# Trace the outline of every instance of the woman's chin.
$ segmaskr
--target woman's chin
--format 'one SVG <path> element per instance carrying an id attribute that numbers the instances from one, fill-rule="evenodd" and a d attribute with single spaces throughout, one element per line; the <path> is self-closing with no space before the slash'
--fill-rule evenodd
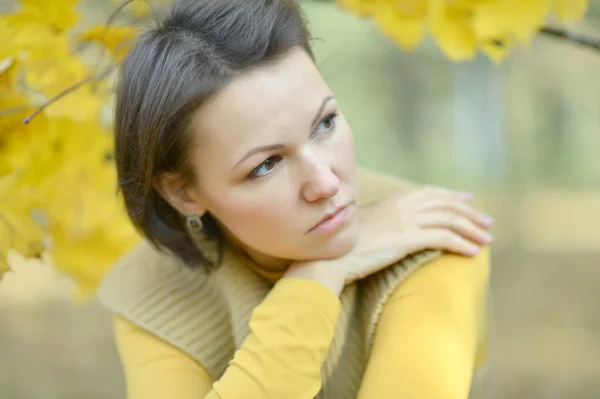
<path id="1" fill-rule="evenodd" d="M 358 226 L 356 222 L 352 222 L 346 226 L 339 232 L 322 240 L 317 240 L 313 239 L 303 242 L 301 246 L 295 246 L 292 251 L 282 251 L 278 253 L 268 252 L 254 249 L 246 245 L 240 245 L 252 259 L 259 264 L 271 267 L 272 266 L 280 265 L 295 261 L 312 261 L 338 259 L 349 253 L 354 247 L 358 240 Z"/>
<path id="2" fill-rule="evenodd" d="M 327 260 L 341 258 L 350 252 L 356 244 L 358 239 L 358 232 L 357 223 L 353 223 L 344 229 L 324 242 L 320 246 L 314 247 L 306 253 L 312 258 L 309 260 Z"/>

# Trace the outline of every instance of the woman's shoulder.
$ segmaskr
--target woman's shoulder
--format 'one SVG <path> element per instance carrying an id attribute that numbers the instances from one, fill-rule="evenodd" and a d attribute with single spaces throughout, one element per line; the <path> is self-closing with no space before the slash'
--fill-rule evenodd
<path id="1" fill-rule="evenodd" d="M 97 293 L 100 303 L 112 311 L 130 318 L 141 317 L 138 313 L 151 304 L 172 300 L 174 296 L 181 295 L 185 292 L 197 291 L 198 295 L 206 295 L 217 289 L 210 282 L 210 275 L 202 269 L 188 267 L 174 255 L 159 250 L 146 240 L 142 240 L 121 258 L 113 266 L 103 278 Z M 146 309 L 150 312 L 157 309 Z M 215 294 L 209 295 L 214 298 Z"/>
<path id="2" fill-rule="evenodd" d="M 413 277 L 406 282 L 394 296 L 403 297 L 407 293 L 401 291 L 418 292 L 450 298 L 455 301 L 457 295 L 461 297 L 473 297 L 473 294 L 477 293 L 476 297 L 487 291 L 491 272 L 490 248 L 485 245 L 477 255 L 470 257 L 454 253 L 444 252 L 425 264 L 415 272 Z"/>
<path id="3" fill-rule="evenodd" d="M 146 240 L 142 239 L 113 264 L 103 278 L 99 287 L 98 296 L 101 298 L 114 294 L 119 296 L 126 295 L 128 290 L 131 293 L 138 288 L 150 285 L 172 273 L 181 272 L 182 268 L 180 264 L 174 256 L 160 251 Z"/>
<path id="4" fill-rule="evenodd" d="M 98 290 L 98 298 L 101 304 L 114 314 L 120 320 L 128 320 L 121 326 L 129 326 L 150 333 L 208 365 L 211 372 L 216 372 L 225 368 L 233 347 L 233 339 L 228 316 L 229 308 L 213 273 L 209 273 L 200 268 L 190 268 L 175 256 L 157 249 L 150 243 L 143 240 L 120 259 L 105 276 Z M 198 345 L 199 340 L 222 343 L 225 355 L 216 360 L 205 359 L 202 347 Z"/>
<path id="5" fill-rule="evenodd" d="M 491 262 L 490 257 L 490 246 L 482 246 L 480 252 L 476 255 L 471 257 L 453 253 L 447 252 L 443 252 L 435 261 L 435 265 L 441 267 L 451 267 L 455 265 L 464 265 L 464 267 L 475 266 L 485 267 L 487 270 L 489 267 Z"/>

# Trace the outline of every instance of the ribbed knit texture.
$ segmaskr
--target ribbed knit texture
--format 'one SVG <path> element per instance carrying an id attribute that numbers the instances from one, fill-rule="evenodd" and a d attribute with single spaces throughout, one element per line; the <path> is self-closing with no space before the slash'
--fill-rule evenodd
<path id="1" fill-rule="evenodd" d="M 249 268 L 237 253 L 226 247 L 222 264 L 216 272 L 208 274 L 200 269 L 188 269 L 173 256 L 157 252 L 149 243 L 142 242 L 127 255 L 108 273 L 99 290 L 99 299 L 105 306 L 158 336 L 196 359 L 217 379 L 223 374 L 234 354 L 249 333 L 248 323 L 253 310 L 265 298 L 272 286 L 268 281 Z M 356 397 L 365 371 L 376 327 L 383 308 L 396 286 L 420 266 L 440 255 L 440 251 L 426 251 L 410 257 L 344 289 L 340 297 L 342 309 L 328 356 L 322 368 L 323 388 L 317 397 L 323 399 L 352 399 Z M 409 187 L 407 183 L 360 169 L 359 180 L 362 206 L 367 206 L 399 189 Z M 210 244 L 197 239 L 197 243 L 204 251 L 216 256 Z"/>

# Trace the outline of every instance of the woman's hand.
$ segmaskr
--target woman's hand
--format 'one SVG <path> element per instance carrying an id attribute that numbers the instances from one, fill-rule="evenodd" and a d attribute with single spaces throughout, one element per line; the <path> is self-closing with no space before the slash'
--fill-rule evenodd
<path id="1" fill-rule="evenodd" d="M 403 193 L 398 194 L 360 212 L 359 241 L 352 251 L 340 259 L 345 261 L 339 265 L 345 272 L 345 284 L 364 278 L 414 253 L 427 249 L 438 249 L 473 257 L 479 252 L 480 246 L 488 244 L 492 241 L 492 236 L 486 231 L 492 224 L 491 218 L 476 211 L 468 204 L 471 195 L 435 187 L 422 187 Z"/>
<path id="2" fill-rule="evenodd" d="M 436 187 L 421 187 L 403 193 L 399 193 L 368 208 L 360 210 L 359 216 L 359 239 L 353 250 L 339 259 L 295 263 L 286 273 L 286 277 L 301 277 L 316 280 L 339 294 L 344 286 L 375 273 L 411 254 L 427 249 L 438 249 L 473 257 L 479 252 L 480 246 L 489 244 L 493 237 L 486 231 L 492 224 L 492 219 L 476 211 L 469 204 L 470 195 Z"/>

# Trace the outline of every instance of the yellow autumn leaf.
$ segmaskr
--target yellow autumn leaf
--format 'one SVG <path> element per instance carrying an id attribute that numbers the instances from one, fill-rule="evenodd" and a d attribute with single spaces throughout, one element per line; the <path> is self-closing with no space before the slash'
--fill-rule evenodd
<path id="1" fill-rule="evenodd" d="M 9 22 L 5 16 L 0 15 L 0 43 L 3 43 L 0 47 L 0 59 L 3 59 L 14 56 L 19 50 L 13 39 L 13 30 Z"/>
<path id="2" fill-rule="evenodd" d="M 103 276 L 114 262 L 125 252 L 139 241 L 139 237 L 127 219 L 123 217 L 111 219 L 112 229 L 108 231 L 97 230 L 90 234 L 73 236 L 58 227 L 53 230 L 54 244 L 52 255 L 56 268 L 66 275 L 72 277 L 77 284 L 76 300 L 84 300 L 93 295 Z M 114 234 L 119 230 L 127 232 L 122 234 Z"/>
<path id="3" fill-rule="evenodd" d="M 23 184 L 33 186 L 39 189 L 41 183 L 61 165 L 60 139 L 60 125 L 39 115 L 28 126 L 20 123 L 11 130 L 2 134 L 3 145 L 0 149 L 0 170 L 6 170 L 19 173 L 19 179 Z M 44 140 L 39 140 L 41 135 Z"/>
<path id="4" fill-rule="evenodd" d="M 17 69 L 16 62 L 14 57 L 7 57 L 0 60 L 0 93 L 5 93 L 10 90 L 14 90 L 16 88 L 17 78 Z M 1 100 L 4 96 L 1 96 L 0 99 Z"/>
<path id="5" fill-rule="evenodd" d="M 62 99 L 51 104 L 44 111 L 47 116 L 51 118 L 69 118 L 76 122 L 83 122 L 93 120 L 98 120 L 104 99 L 94 94 L 89 86 L 85 86 L 79 88 Z"/>
<path id="6" fill-rule="evenodd" d="M 447 56 L 453 61 L 472 59 L 476 53 L 477 43 L 473 30 L 470 23 L 470 10 L 460 3 L 453 3 L 446 0 L 433 0 L 431 3 L 431 10 L 428 20 L 428 26 L 438 45 Z"/>
<path id="7" fill-rule="evenodd" d="M 387 35 L 398 43 L 400 47 L 406 50 L 411 50 L 418 46 L 424 38 L 425 34 L 425 20 L 427 13 L 427 2 L 423 0 L 415 0 L 413 5 L 409 7 L 406 0 L 398 2 L 390 2 L 388 1 L 376 2 L 369 10 L 380 29 Z"/>
<path id="8" fill-rule="evenodd" d="M 557 17 L 559 21 L 564 23 L 576 21 L 581 19 L 585 14 L 587 10 L 590 0 L 549 0 L 551 6 L 554 13 Z"/>
<path id="9" fill-rule="evenodd" d="M 25 83 L 32 88 L 40 91 L 47 96 L 52 96 L 67 88 L 90 75 L 90 70 L 81 59 L 73 56 L 64 56 L 58 58 L 32 57 L 27 64 Z"/>
<path id="10" fill-rule="evenodd" d="M 119 61 L 126 55 L 134 39 L 138 32 L 136 28 L 125 26 L 118 26 L 106 27 L 102 25 L 91 27 L 80 35 L 80 40 L 86 41 L 87 40 L 93 41 L 106 47 L 109 51 L 112 57 Z"/>
<path id="11" fill-rule="evenodd" d="M 70 54 L 70 48 L 69 37 L 57 31 L 51 26 L 38 19 L 23 13 L 17 13 L 0 16 L 0 37 L 7 37 L 6 43 L 3 40 L 2 50 L 2 54 L 23 56 L 24 61 L 34 58 L 38 59 L 43 58 L 50 58 L 57 59 Z"/>
<path id="12" fill-rule="evenodd" d="M 22 69 L 22 65 L 13 57 L 7 57 L 0 60 L 0 146 L 2 146 L 3 140 L 13 129 L 18 128 L 27 112 L 30 112 L 31 108 L 26 97 L 20 92 L 19 79 Z M 0 176 L 9 172 L 0 168 Z M 2 161 L 0 158 L 0 166 Z"/>
<path id="13" fill-rule="evenodd" d="M 549 11 L 549 5 L 548 0 L 488 0 L 488 1 L 477 3 L 471 8 L 473 30 L 478 40 L 482 42 L 487 42 L 500 39 L 507 36 L 513 38 L 522 43 L 528 43 L 533 35 L 543 26 L 547 15 Z"/>
<path id="14" fill-rule="evenodd" d="M 530 40 L 544 25 L 553 12 L 562 23 L 581 19 L 584 15 L 590 0 L 360 0 L 338 0 L 341 6 L 361 16 L 374 19 L 382 31 L 397 42 L 402 49 L 408 50 L 417 46 L 427 34 L 431 35 L 448 58 L 454 61 L 470 60 L 479 48 L 495 62 L 503 60 L 515 44 L 529 44 Z"/>
<path id="15" fill-rule="evenodd" d="M 18 173 L 13 173 L 9 175 L 0 176 L 0 238 L 0 274 L 8 269 L 8 251 L 13 249 L 28 257 L 36 257 L 40 255 L 43 249 L 42 241 L 43 235 L 43 228 L 34 221 L 35 212 L 42 203 L 43 199 L 39 196 L 34 187 L 22 184 L 19 179 Z"/>
<path id="16" fill-rule="evenodd" d="M 59 31 L 63 31 L 74 26 L 80 18 L 80 14 L 75 10 L 79 0 L 19 0 L 23 7 L 22 14 L 38 20 Z"/>

